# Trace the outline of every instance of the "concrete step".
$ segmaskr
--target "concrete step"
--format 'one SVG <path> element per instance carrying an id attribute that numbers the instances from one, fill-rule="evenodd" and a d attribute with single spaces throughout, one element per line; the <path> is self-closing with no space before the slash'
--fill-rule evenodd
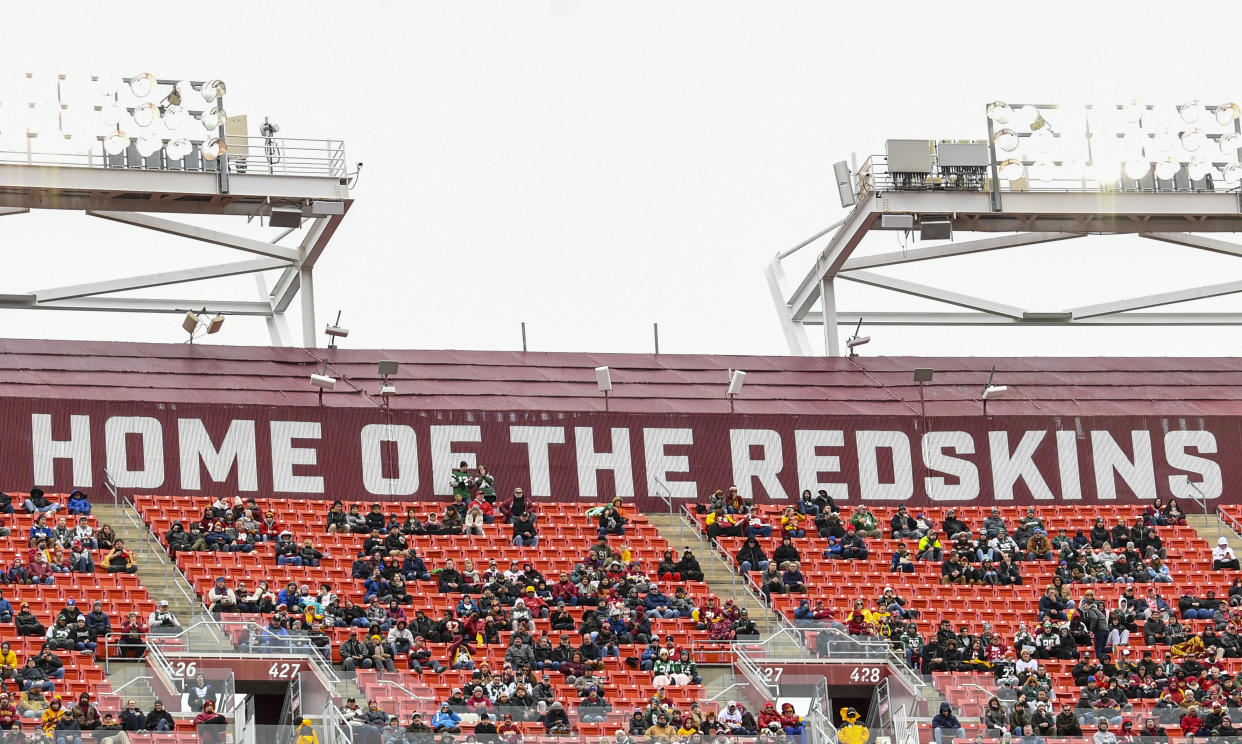
<path id="1" fill-rule="evenodd" d="M 1225 537 L 1236 554 L 1242 555 L 1242 538 L 1235 532 L 1222 520 L 1214 514 L 1207 515 L 1200 514 L 1196 515 L 1187 515 L 1187 524 L 1193 528 L 1199 536 L 1211 546 L 1215 546 L 1220 537 Z"/>
<path id="2" fill-rule="evenodd" d="M 665 514 L 648 514 L 648 519 L 673 548 L 679 551 L 688 546 L 694 551 L 704 572 L 704 578 L 712 592 L 724 600 L 731 599 L 746 610 L 764 637 L 776 631 L 779 625 L 774 615 L 765 604 L 754 599 L 744 588 L 743 579 L 719 558 L 704 536 L 678 516 Z"/>

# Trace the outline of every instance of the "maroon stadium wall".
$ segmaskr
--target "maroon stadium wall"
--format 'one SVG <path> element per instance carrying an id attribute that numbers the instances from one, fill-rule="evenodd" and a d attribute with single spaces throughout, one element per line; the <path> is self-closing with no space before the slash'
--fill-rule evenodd
<path id="1" fill-rule="evenodd" d="M 566 413 L 430 411 L 78 401 L 11 398 L 0 400 L 0 482 L 10 491 L 35 485 L 61 493 L 76 488 L 101 492 L 105 469 L 124 492 L 381 500 L 434 498 L 448 494 L 448 473 L 459 460 L 490 467 L 502 494 L 519 485 L 537 497 L 589 502 L 620 495 L 647 509 L 663 508 L 664 487 L 680 503 L 704 502 L 713 490 L 735 484 L 761 502 L 792 503 L 801 488 L 826 489 L 843 503 L 942 505 L 1026 504 L 1042 501 L 1124 503 L 1196 494 L 1231 500 L 1242 478 L 1240 418 L 1052 417 L 936 417 Z"/>

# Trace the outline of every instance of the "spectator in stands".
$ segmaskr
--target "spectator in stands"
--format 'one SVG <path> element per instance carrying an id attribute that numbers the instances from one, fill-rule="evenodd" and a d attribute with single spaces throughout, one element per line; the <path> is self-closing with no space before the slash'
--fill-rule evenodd
<path id="1" fill-rule="evenodd" d="M 346 534 L 350 532 L 346 513 L 340 500 L 334 500 L 326 516 L 325 523 L 325 531 L 330 534 Z"/>
<path id="2" fill-rule="evenodd" d="M 1228 539 L 1224 537 L 1220 537 L 1217 542 L 1217 546 L 1213 549 L 1213 562 L 1212 566 L 1213 570 L 1239 570 L 1239 561 L 1232 548 L 1230 547 Z"/>
<path id="3" fill-rule="evenodd" d="M 26 664 L 16 673 L 15 678 L 22 690 L 28 690 L 36 687 L 45 692 L 51 692 L 55 689 L 55 685 L 43 667 L 39 666 L 37 657 L 33 656 L 27 659 Z"/>
<path id="4" fill-rule="evenodd" d="M 446 732 L 456 734 L 461 732 L 461 717 L 455 712 L 451 708 L 447 701 L 441 703 L 439 711 L 432 717 L 431 724 L 432 730 L 436 733 Z"/>
<path id="5" fill-rule="evenodd" d="M 46 497 L 43 490 L 37 487 L 31 489 L 29 493 L 29 498 L 25 500 L 23 507 L 27 513 L 49 513 L 54 512 L 59 508 L 59 504 L 49 501 Z"/>
<path id="6" fill-rule="evenodd" d="M 923 533 L 919 530 L 916 520 L 907 512 L 906 507 L 903 505 L 898 507 L 897 511 L 890 521 L 890 533 L 892 538 L 897 539 L 917 539 L 921 537 Z"/>
<path id="7" fill-rule="evenodd" d="M 805 537 L 806 532 L 803 526 L 806 520 L 805 516 L 797 513 L 793 506 L 784 508 L 781 518 L 781 529 L 782 535 L 786 537 L 799 538 Z"/>
<path id="8" fill-rule="evenodd" d="M 812 517 L 819 515 L 822 510 L 819 504 L 816 503 L 814 497 L 809 489 L 804 489 L 800 494 L 797 505 L 797 511 L 801 514 Z"/>
<path id="9" fill-rule="evenodd" d="M 83 545 L 93 550 L 99 548 L 94 529 L 90 524 L 87 516 L 79 516 L 73 531 L 73 538 L 82 542 Z"/>
<path id="10" fill-rule="evenodd" d="M 969 530 L 968 526 L 962 521 L 957 519 L 955 510 L 951 509 L 946 511 L 946 516 L 942 524 L 941 529 L 947 539 L 952 540 L 960 533 Z"/>
<path id="11" fill-rule="evenodd" d="M 119 715 L 119 722 L 123 730 L 128 732 L 145 731 L 147 722 L 147 716 L 142 713 L 135 700 L 131 699 L 127 701 L 125 707 Z"/>
<path id="12" fill-rule="evenodd" d="M 677 732 L 677 728 L 669 724 L 669 715 L 662 711 L 656 717 L 656 723 L 648 727 L 643 733 L 654 744 L 671 744 L 676 740 Z M 730 707 L 734 707 L 732 703 Z"/>
<path id="13" fill-rule="evenodd" d="M 524 510 L 513 523 L 513 545 L 517 547 L 537 547 L 539 541 L 538 534 L 538 530 L 530 512 Z"/>
<path id="14" fill-rule="evenodd" d="M 1117 744 L 1117 738 L 1109 729 L 1109 722 L 1106 720 L 1100 720 L 1097 725 L 1098 730 L 1092 735 L 1093 744 Z"/>
<path id="15" fill-rule="evenodd" d="M 911 574 L 914 573 L 914 561 L 905 542 L 899 542 L 895 551 L 892 555 L 890 565 L 890 572 L 895 572 Z"/>
<path id="16" fill-rule="evenodd" d="M 677 569 L 681 576 L 683 581 L 704 581 L 704 575 L 700 565 L 692 551 L 689 547 L 684 547 L 677 564 Z"/>
<path id="17" fill-rule="evenodd" d="M 705 521 L 707 537 L 714 542 L 719 536 L 743 537 L 743 529 L 733 515 L 727 514 L 722 507 L 718 507 L 707 514 Z"/>
<path id="18" fill-rule="evenodd" d="M 800 562 L 794 562 L 788 563 L 782 575 L 782 581 L 786 592 L 801 593 L 806 591 L 806 585 L 804 576 L 800 569 Z"/>
<path id="19" fill-rule="evenodd" d="M 226 577 L 218 576 L 209 591 L 207 596 L 210 612 L 234 612 L 238 610 L 238 599 L 235 591 L 227 586 Z"/>
<path id="20" fill-rule="evenodd" d="M 71 571 L 79 573 L 94 573 L 95 566 L 89 550 L 80 540 L 74 540 L 71 544 L 71 551 L 69 555 L 69 560 Z"/>
<path id="21" fill-rule="evenodd" d="M 22 602 L 18 613 L 14 618 L 15 625 L 19 636 L 42 636 L 45 631 L 45 627 L 41 624 L 36 616 L 32 613 L 28 602 Z"/>
<path id="22" fill-rule="evenodd" d="M 951 742 L 956 738 L 964 738 L 964 731 L 958 719 L 952 712 L 951 706 L 946 702 L 941 702 L 938 714 L 934 716 L 931 723 L 934 741 L 938 744 L 943 744 L 947 741 Z"/>
<path id="23" fill-rule="evenodd" d="M 214 702 L 208 700 L 204 705 L 204 709 L 192 720 L 201 740 L 205 744 L 222 744 L 225 740 L 227 719 L 216 711 Z"/>
<path id="24" fill-rule="evenodd" d="M 993 696 L 988 701 L 985 707 L 982 721 L 985 728 L 984 734 L 988 738 L 998 738 L 1009 729 L 1008 721 L 1009 716 L 997 697 Z"/>
<path id="25" fill-rule="evenodd" d="M 105 557 L 104 562 L 108 573 L 128 573 L 132 574 L 137 573 L 137 566 L 133 559 L 132 553 L 124 547 L 124 542 L 120 540 L 116 540 L 113 544 L 112 548 Z"/>
<path id="26" fill-rule="evenodd" d="M 377 634 L 373 634 L 369 638 L 366 648 L 373 666 L 378 671 L 391 673 L 395 671 L 394 652 L 393 648 L 383 641 L 383 637 Z"/>
<path id="27" fill-rule="evenodd" d="M 514 489 L 511 497 L 500 505 L 500 512 L 505 522 L 512 524 L 518 517 L 527 512 L 528 508 L 527 499 L 522 488 L 519 487 Z"/>
<path id="28" fill-rule="evenodd" d="M 800 562 L 801 557 L 797 549 L 793 545 L 791 537 L 788 534 L 782 537 L 781 544 L 777 547 L 772 556 L 772 561 L 776 563 L 778 567 L 783 570 L 790 562 Z"/>
<path id="29" fill-rule="evenodd" d="M 917 559 L 938 562 L 942 561 L 943 549 L 937 531 L 932 530 L 918 540 L 917 553 Z"/>
<path id="30" fill-rule="evenodd" d="M 66 509 L 70 514 L 79 515 L 89 515 L 91 512 L 91 505 L 88 496 L 80 490 L 74 490 L 70 494 L 66 504 Z"/>
<path id="31" fill-rule="evenodd" d="M 1189 585 L 1178 602 L 1178 609 L 1183 619 L 1211 619 L 1214 611 L 1219 603 L 1213 599 L 1209 600 L 1199 598 L 1193 595 Z"/>
<path id="32" fill-rule="evenodd" d="M 841 558 L 848 560 L 866 560 L 868 553 L 865 542 L 861 534 L 856 531 L 853 524 L 847 527 L 846 535 L 841 540 Z"/>
<path id="33" fill-rule="evenodd" d="M 1066 602 L 1058 591 L 1054 587 L 1049 587 L 1044 596 L 1039 600 L 1038 613 L 1038 617 L 1041 621 L 1047 619 L 1051 619 L 1061 621 L 1067 621 L 1068 619 L 1066 612 L 1067 607 Z"/>
<path id="34" fill-rule="evenodd" d="M 766 571 L 769 561 L 766 555 L 754 536 L 747 538 L 736 555 L 737 564 L 744 573 L 756 570 Z"/>
<path id="35" fill-rule="evenodd" d="M 354 671 L 359 668 L 367 669 L 372 668 L 374 664 L 365 645 L 358 640 L 356 632 L 351 629 L 346 640 L 340 646 L 339 650 L 342 660 L 342 666 L 347 671 Z M 421 674 L 422 670 L 420 666 L 417 671 Z"/>
<path id="36" fill-rule="evenodd" d="M 1027 560 L 1052 560 L 1053 556 L 1051 543 L 1048 539 L 1047 534 L 1042 528 L 1036 528 L 1026 544 L 1026 554 Z"/>
<path id="37" fill-rule="evenodd" d="M 743 528 L 743 534 L 748 537 L 770 537 L 772 533 L 772 526 L 765 521 L 757 506 L 752 505 L 748 507 L 747 512 L 744 517 L 739 518 L 738 522 Z"/>
<path id="38" fill-rule="evenodd" d="M 861 504 L 856 510 L 850 519 L 850 523 L 858 534 L 864 537 L 871 538 L 881 538 L 882 534 L 878 527 L 878 520 L 874 514 L 869 510 L 865 504 Z"/>

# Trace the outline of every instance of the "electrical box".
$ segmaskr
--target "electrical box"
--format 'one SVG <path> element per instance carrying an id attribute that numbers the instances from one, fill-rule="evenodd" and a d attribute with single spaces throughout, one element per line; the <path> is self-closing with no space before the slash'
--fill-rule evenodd
<path id="1" fill-rule="evenodd" d="M 932 170 L 932 162 L 933 142 L 929 140 L 887 140 L 886 145 L 887 165 L 890 173 L 913 173 L 930 174 Z"/>
<path id="2" fill-rule="evenodd" d="M 941 168 L 950 167 L 985 167 L 989 165 L 989 152 L 986 143 L 978 142 L 965 143 L 939 142 L 936 145 L 936 155 L 937 163 Z"/>

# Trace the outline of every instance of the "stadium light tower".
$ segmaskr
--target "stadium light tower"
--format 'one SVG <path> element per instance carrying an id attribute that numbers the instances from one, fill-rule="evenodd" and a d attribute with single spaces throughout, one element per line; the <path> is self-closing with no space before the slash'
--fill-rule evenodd
<path id="1" fill-rule="evenodd" d="M 770 260 L 764 271 L 790 353 L 811 355 L 807 326 L 823 326 L 825 355 L 841 355 L 837 326 L 857 323 L 865 314 L 869 325 L 940 326 L 1242 326 L 1242 312 L 1166 312 L 1169 305 L 1242 293 L 1242 281 L 1230 281 L 1076 307 L 1020 307 L 888 275 L 875 269 L 1087 237 L 1097 235 L 1126 235 L 1242 258 L 1242 245 L 1204 234 L 1242 231 L 1242 109 L 1236 101 L 1209 105 L 1195 99 L 1176 105 L 1132 101 L 1079 106 L 991 102 L 985 108 L 983 137 L 973 140 L 887 140 L 883 154 L 873 155 L 855 170 L 837 162 L 833 173 L 847 216 Z M 860 312 L 837 309 L 839 279 L 954 306 L 955 312 L 920 312 L 882 308 Z M 867 239 L 887 230 L 925 241 L 943 241 L 971 234 L 973 239 L 939 242 L 888 253 L 868 250 Z M 810 246 L 818 247 L 814 262 L 795 287 L 786 282 L 784 261 Z"/>
<path id="2" fill-rule="evenodd" d="M 251 253 L 247 260 L 0 294 L 0 309 L 95 311 L 185 314 L 187 307 L 211 307 L 221 318 L 233 315 L 265 317 L 273 345 L 290 345 L 284 315 L 294 300 L 300 298 L 303 346 L 317 345 L 312 271 L 352 202 L 343 143 L 338 140 L 277 138 L 277 128 L 264 128 L 262 137 L 249 137 L 246 115 L 232 116 L 225 111 L 226 84 L 218 80 L 165 79 L 144 71 L 125 76 L 106 73 L 87 75 L 0 72 L 0 216 L 39 210 L 77 211 L 109 221 Z M 129 292 L 242 274 L 254 274 L 259 291 L 257 300 L 204 299 L 185 290 L 159 298 L 117 296 Z M 260 240 L 172 219 L 177 215 L 263 222 L 265 229 L 289 225 Z M 270 292 L 262 274 L 281 272 Z M 281 242 L 293 235 L 297 245 Z"/>

